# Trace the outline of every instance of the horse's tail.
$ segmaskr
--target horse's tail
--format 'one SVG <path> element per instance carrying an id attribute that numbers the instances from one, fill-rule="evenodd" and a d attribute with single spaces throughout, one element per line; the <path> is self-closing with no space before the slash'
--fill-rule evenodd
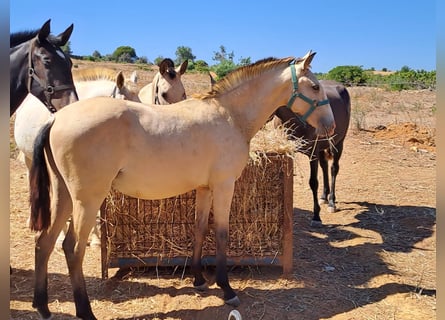
<path id="1" fill-rule="evenodd" d="M 49 136 L 53 121 L 51 121 L 43 126 L 35 140 L 34 144 L 33 159 L 29 177 L 30 191 L 30 199 L 31 215 L 30 226 L 31 230 L 38 231 L 46 230 L 50 225 L 51 221 L 50 202 L 50 182 L 48 170 L 45 159 L 45 147 L 49 141 Z"/>

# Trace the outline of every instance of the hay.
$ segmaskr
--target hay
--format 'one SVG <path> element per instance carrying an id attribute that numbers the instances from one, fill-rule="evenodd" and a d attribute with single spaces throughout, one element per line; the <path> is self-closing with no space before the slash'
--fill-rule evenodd
<path id="1" fill-rule="evenodd" d="M 301 138 L 291 136 L 291 130 L 285 127 L 281 124 L 275 128 L 272 120 L 263 126 L 251 140 L 249 156 L 250 156 L 250 161 L 255 162 L 259 161 L 259 158 L 267 158 L 267 154 L 275 153 L 295 159 L 295 155 L 307 145 L 307 141 Z"/>
<path id="2" fill-rule="evenodd" d="M 240 178 L 236 181 L 230 216 L 230 227 L 227 253 L 228 257 L 251 257 L 256 258 L 281 256 L 283 252 L 283 225 L 285 200 L 292 203 L 292 199 L 285 199 L 283 184 L 285 178 L 293 175 L 293 165 L 289 158 L 293 158 L 301 142 L 297 140 L 288 140 L 282 127 L 276 129 L 265 126 L 252 140 L 250 159 Z M 105 202 L 105 207 L 107 250 L 107 259 L 136 258 L 156 257 L 158 260 L 192 256 L 195 201 L 195 191 L 162 200 L 143 200 L 126 196 L 112 189 Z M 215 256 L 216 245 L 213 224 L 213 214 L 211 210 L 209 221 L 209 232 L 204 243 L 203 256 Z"/>

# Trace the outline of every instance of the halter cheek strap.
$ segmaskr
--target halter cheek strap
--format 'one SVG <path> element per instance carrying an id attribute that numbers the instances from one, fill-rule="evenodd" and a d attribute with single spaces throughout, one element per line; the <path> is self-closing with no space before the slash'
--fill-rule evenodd
<path id="1" fill-rule="evenodd" d="M 302 99 L 310 105 L 310 107 L 305 114 L 301 116 L 296 114 L 305 124 L 307 119 L 314 111 L 318 107 L 327 104 L 329 104 L 329 100 L 327 99 L 319 101 L 313 100 L 309 98 L 303 94 L 298 91 L 298 79 L 296 75 L 295 64 L 295 59 L 290 64 L 293 87 L 293 90 L 291 96 L 288 101 L 287 106 L 290 110 L 293 104 L 297 97 Z"/>
<path id="2" fill-rule="evenodd" d="M 47 85 L 36 75 L 33 67 L 32 58 L 32 51 L 34 44 L 35 39 L 31 44 L 31 46 L 28 55 L 28 80 L 27 87 L 29 92 L 37 96 L 44 92 L 46 100 L 44 103 L 48 109 L 51 113 L 54 113 L 58 110 L 51 104 L 51 98 L 54 93 L 58 91 L 73 89 L 73 85 L 63 85 L 55 86 Z M 33 80 L 37 82 L 40 86 L 37 92 L 32 92 L 32 82 Z"/>

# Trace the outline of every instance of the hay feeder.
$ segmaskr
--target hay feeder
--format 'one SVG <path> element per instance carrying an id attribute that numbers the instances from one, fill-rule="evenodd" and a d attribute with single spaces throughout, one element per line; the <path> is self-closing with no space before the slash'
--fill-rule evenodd
<path id="1" fill-rule="evenodd" d="M 227 265 L 277 265 L 282 266 L 284 274 L 289 274 L 292 270 L 293 159 L 289 156 L 275 153 L 267 153 L 248 163 L 241 176 L 235 183 L 235 190 L 230 213 L 230 224 L 227 260 Z M 126 196 L 112 189 L 101 207 L 102 257 L 102 278 L 108 278 L 108 268 L 118 267 L 167 266 L 180 266 L 189 265 L 191 261 L 194 235 L 193 231 L 195 203 L 195 191 L 162 200 L 145 200 Z M 215 265 L 215 240 L 213 228 L 212 211 L 209 218 L 209 232 L 204 243 L 202 261 L 203 265 Z"/>

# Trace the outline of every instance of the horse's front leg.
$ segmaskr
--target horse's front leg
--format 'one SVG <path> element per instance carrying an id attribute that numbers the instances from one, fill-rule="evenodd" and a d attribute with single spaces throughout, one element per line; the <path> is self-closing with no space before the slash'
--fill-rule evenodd
<path id="1" fill-rule="evenodd" d="M 212 198 L 211 192 L 209 188 L 196 188 L 195 214 L 194 237 L 194 243 L 192 263 L 191 270 L 194 277 L 194 287 L 199 290 L 205 290 L 208 288 L 207 283 L 205 279 L 202 274 L 202 268 L 201 264 L 202 250 L 203 242 L 205 238 L 208 231 L 208 221 L 209 213 L 211 205 Z"/>
<path id="2" fill-rule="evenodd" d="M 219 287 L 221 287 L 224 292 L 224 297 L 225 303 L 234 306 L 238 306 L 240 302 L 239 298 L 230 286 L 227 271 L 227 261 L 226 252 L 229 235 L 229 220 L 230 210 L 234 189 L 234 181 L 230 180 L 214 187 L 213 192 L 213 209 L 215 226 L 216 246 L 216 282 Z"/>
<path id="3" fill-rule="evenodd" d="M 339 161 L 342 154 L 343 148 L 343 141 L 342 141 L 336 145 L 337 150 L 333 152 L 333 161 L 331 167 L 331 184 L 328 202 L 328 211 L 331 213 L 336 212 L 336 204 L 335 206 L 336 200 L 335 190 L 336 186 L 336 178 L 338 174 L 340 168 L 339 165 Z"/>

